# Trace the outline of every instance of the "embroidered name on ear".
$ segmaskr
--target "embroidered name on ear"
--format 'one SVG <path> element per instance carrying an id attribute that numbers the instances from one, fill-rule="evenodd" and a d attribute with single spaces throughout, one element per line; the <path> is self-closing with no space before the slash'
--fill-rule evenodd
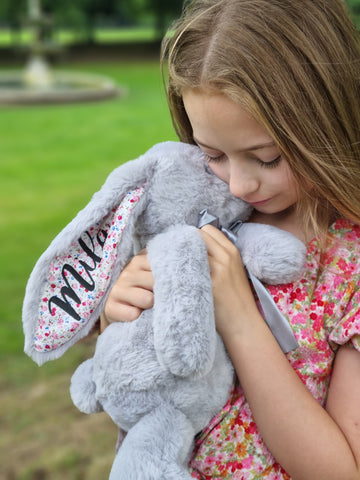
<path id="1" fill-rule="evenodd" d="M 101 263 L 103 252 L 99 257 L 95 252 L 98 246 L 103 250 L 105 242 L 108 236 L 108 231 L 101 229 L 96 235 L 96 242 L 87 230 L 83 236 L 87 236 L 92 248 L 88 247 L 82 238 L 78 238 L 78 244 L 81 249 L 93 262 L 93 266 L 88 265 L 85 261 L 77 259 L 77 256 L 73 257 L 74 263 L 78 260 L 78 272 L 72 265 L 65 263 L 61 271 L 61 279 L 66 286 L 61 287 L 60 293 L 62 298 L 61 299 L 56 295 L 52 296 L 48 302 L 48 309 L 52 315 L 56 315 L 56 309 L 53 305 L 57 305 L 75 320 L 81 321 L 81 317 L 73 307 L 67 297 L 71 298 L 75 302 L 78 307 L 82 301 L 76 293 L 76 287 L 78 282 L 80 289 L 86 292 L 93 292 L 96 286 L 95 281 L 91 273 L 95 271 L 97 264 Z M 86 272 L 88 279 L 90 283 L 83 277 L 83 272 Z M 68 278 L 75 283 L 70 285 Z M 99 238 L 102 234 L 104 239 Z M 81 252 L 77 255 L 81 257 Z M 112 212 L 117 213 L 116 210 Z"/>
<path id="2" fill-rule="evenodd" d="M 111 273 L 117 257 L 117 247 L 132 210 L 141 197 L 145 190 L 141 187 L 126 194 L 118 207 L 114 209 L 100 221 L 96 223 L 87 230 L 60 255 L 54 258 L 50 266 L 49 271 L 41 297 L 39 313 L 40 317 L 34 339 L 35 349 L 40 352 L 45 352 L 54 350 L 68 341 L 83 327 L 89 322 L 92 314 L 105 294 L 111 278 Z"/>

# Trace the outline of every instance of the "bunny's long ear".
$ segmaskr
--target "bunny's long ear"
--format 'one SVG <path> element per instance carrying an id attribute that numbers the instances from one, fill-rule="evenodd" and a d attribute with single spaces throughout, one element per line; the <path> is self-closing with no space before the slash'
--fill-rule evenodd
<path id="1" fill-rule="evenodd" d="M 26 289 L 23 307 L 23 325 L 25 336 L 25 352 L 40 365 L 49 360 L 59 358 L 69 347 L 88 334 L 101 313 L 108 292 L 124 265 L 134 253 L 133 232 L 136 221 L 146 205 L 147 180 L 156 162 L 159 145 L 138 159 L 124 164 L 112 172 L 99 192 L 95 194 L 89 203 L 58 235 L 39 259 L 30 276 Z"/>

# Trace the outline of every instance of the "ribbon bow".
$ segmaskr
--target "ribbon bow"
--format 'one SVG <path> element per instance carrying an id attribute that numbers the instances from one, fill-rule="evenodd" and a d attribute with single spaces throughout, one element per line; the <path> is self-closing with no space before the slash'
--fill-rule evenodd
<path id="1" fill-rule="evenodd" d="M 298 343 L 289 323 L 279 310 L 273 298 L 260 280 L 245 268 L 248 276 L 251 281 L 256 292 L 264 314 L 265 320 L 284 353 L 287 353 L 298 347 Z M 236 244 L 236 239 L 241 233 L 242 221 L 235 221 L 227 228 L 221 227 L 218 217 L 213 216 L 205 209 L 199 213 L 198 228 L 201 228 L 207 224 L 211 224 L 223 232 L 232 242 Z"/>

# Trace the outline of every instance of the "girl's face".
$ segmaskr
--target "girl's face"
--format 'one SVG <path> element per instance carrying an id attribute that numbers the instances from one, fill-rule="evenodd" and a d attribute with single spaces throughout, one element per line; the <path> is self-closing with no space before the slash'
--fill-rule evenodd
<path id="1" fill-rule="evenodd" d="M 183 95 L 183 102 L 192 127 L 194 140 L 207 156 L 210 169 L 218 177 L 229 184 L 230 190 L 234 196 L 238 197 L 249 203 L 259 212 L 265 214 L 273 214 L 282 212 L 295 204 L 299 198 L 298 188 L 286 159 L 282 157 L 281 152 L 267 132 L 252 116 L 239 105 L 226 96 L 220 93 L 212 93 L 202 90 L 187 90 Z"/>

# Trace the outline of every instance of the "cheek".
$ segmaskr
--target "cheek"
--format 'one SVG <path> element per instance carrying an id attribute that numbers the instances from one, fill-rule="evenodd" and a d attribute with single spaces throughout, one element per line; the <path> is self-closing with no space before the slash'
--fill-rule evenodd
<path id="1" fill-rule="evenodd" d="M 226 166 L 225 167 L 224 163 L 220 163 L 210 162 L 208 165 L 209 169 L 211 170 L 214 175 L 226 183 L 229 184 L 229 177 Z"/>
<path id="2" fill-rule="evenodd" d="M 288 176 L 279 170 L 275 169 L 271 169 L 267 170 L 264 167 L 261 171 L 260 176 L 261 184 L 264 189 L 268 190 L 273 193 L 279 193 L 282 191 L 288 191 L 291 187 Z"/>
<path id="3" fill-rule="evenodd" d="M 291 171 L 287 164 L 284 164 L 283 168 L 278 171 L 278 176 L 277 180 L 278 184 L 283 186 L 283 188 L 293 191 L 297 191 L 298 190 L 297 183 L 294 176 Z"/>
<path id="4" fill-rule="evenodd" d="M 299 187 L 295 179 L 291 173 L 289 172 L 288 174 L 282 177 L 282 183 L 284 192 L 293 202 L 297 202 L 299 200 L 300 196 L 300 192 Z"/>

